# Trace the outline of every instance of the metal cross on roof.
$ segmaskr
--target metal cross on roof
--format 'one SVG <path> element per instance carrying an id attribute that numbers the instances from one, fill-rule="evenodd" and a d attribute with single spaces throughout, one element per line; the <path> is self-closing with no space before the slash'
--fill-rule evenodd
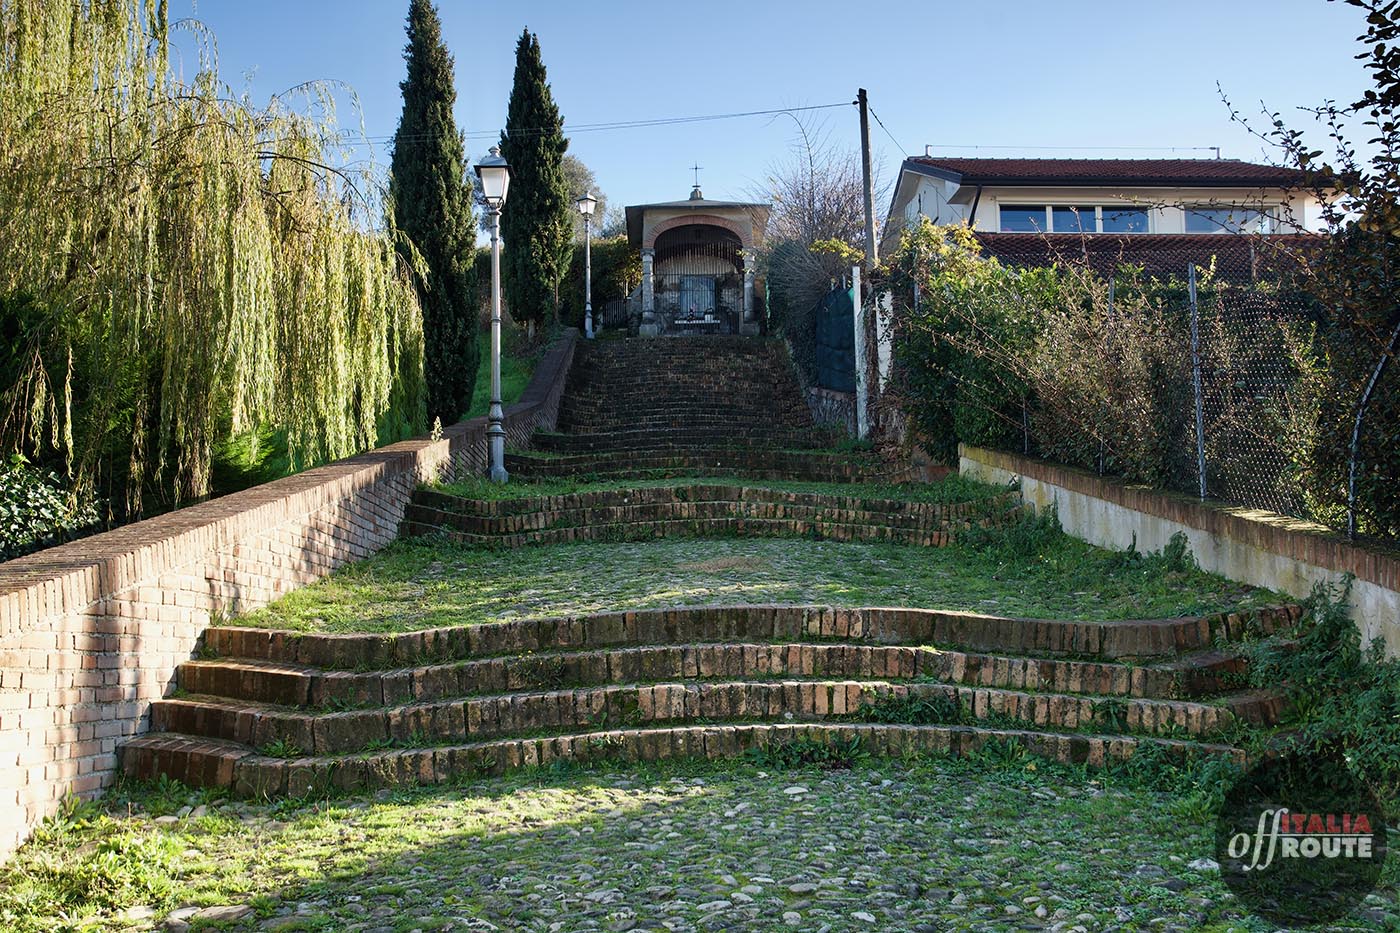
<path id="1" fill-rule="evenodd" d="M 699 166 L 697 162 L 697 164 L 692 166 L 691 168 L 695 173 L 695 187 L 698 188 L 699 186 L 699 182 L 698 173 L 703 167 Z"/>

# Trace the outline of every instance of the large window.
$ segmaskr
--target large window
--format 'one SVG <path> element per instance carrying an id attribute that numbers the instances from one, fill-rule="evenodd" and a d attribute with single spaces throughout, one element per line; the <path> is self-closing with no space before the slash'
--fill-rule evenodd
<path id="1" fill-rule="evenodd" d="M 1065 233 L 1149 233 L 1149 212 L 1147 208 L 1113 205 L 1107 206 L 1085 205 L 1005 205 L 1000 208 L 1000 232 Z"/>
<path id="2" fill-rule="evenodd" d="M 1096 232 L 1096 210 L 1094 206 L 1054 206 L 1052 210 L 1053 222 L 1053 232 L 1058 233 L 1091 233 Z"/>
<path id="3" fill-rule="evenodd" d="M 1149 232 L 1148 212 L 1146 208 L 1128 207 L 1114 207 L 1106 206 L 1101 209 L 1101 231 L 1107 233 L 1145 233 Z"/>
<path id="4" fill-rule="evenodd" d="M 1000 228 L 1002 232 L 1047 232 L 1047 210 L 1045 206 L 1019 206 L 1003 205 L 1000 209 Z"/>
<path id="5" fill-rule="evenodd" d="M 1224 206 L 1203 205 L 1186 207 L 1185 230 L 1189 233 L 1208 233 L 1269 232 L 1269 218 L 1267 213 L 1261 209 L 1238 206 Z"/>

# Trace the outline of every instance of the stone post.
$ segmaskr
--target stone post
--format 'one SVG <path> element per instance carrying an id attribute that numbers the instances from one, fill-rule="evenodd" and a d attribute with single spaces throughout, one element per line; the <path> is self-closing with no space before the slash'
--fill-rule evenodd
<path id="1" fill-rule="evenodd" d="M 739 331 L 741 335 L 751 336 L 759 334 L 760 326 L 756 316 L 754 286 L 756 255 L 753 250 L 746 249 L 741 252 L 743 267 L 743 308 Z"/>
<path id="2" fill-rule="evenodd" d="M 642 320 L 639 332 L 641 336 L 657 336 L 660 332 L 660 326 L 655 311 L 653 270 L 654 248 L 643 248 L 641 252 L 642 264 Z"/>

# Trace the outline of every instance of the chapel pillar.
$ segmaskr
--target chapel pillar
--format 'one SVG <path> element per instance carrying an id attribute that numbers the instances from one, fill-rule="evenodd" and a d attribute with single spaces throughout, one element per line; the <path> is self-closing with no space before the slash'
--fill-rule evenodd
<path id="1" fill-rule="evenodd" d="M 760 329 L 755 310 L 755 278 L 756 256 L 754 250 L 746 249 L 741 252 L 743 268 L 743 303 L 742 316 L 739 330 L 741 335 L 750 336 L 757 335 Z"/>
<path id="2" fill-rule="evenodd" d="M 660 327 L 655 313 L 653 263 L 655 250 L 651 248 L 643 248 L 641 252 L 642 266 L 642 320 L 639 332 L 641 336 L 655 336 L 659 334 Z"/>

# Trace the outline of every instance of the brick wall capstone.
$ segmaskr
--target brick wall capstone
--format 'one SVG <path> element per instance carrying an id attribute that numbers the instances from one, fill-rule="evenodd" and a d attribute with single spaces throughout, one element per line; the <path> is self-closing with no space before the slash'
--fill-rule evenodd
<path id="1" fill-rule="evenodd" d="M 172 690 L 176 665 L 190 659 L 212 617 L 261 606 L 350 562 L 374 553 L 394 539 L 413 490 L 424 480 L 483 473 L 486 463 L 486 420 L 478 417 L 444 429 L 439 439 L 421 438 L 396 443 L 273 482 L 0 564 L 0 861 L 11 853 L 39 821 L 55 812 L 66 796 L 95 797 L 116 778 L 118 744 L 146 729 L 149 704 Z M 508 445 L 525 446 L 535 429 L 553 429 L 578 336 L 569 330 L 547 350 L 521 400 L 506 409 Z"/>

